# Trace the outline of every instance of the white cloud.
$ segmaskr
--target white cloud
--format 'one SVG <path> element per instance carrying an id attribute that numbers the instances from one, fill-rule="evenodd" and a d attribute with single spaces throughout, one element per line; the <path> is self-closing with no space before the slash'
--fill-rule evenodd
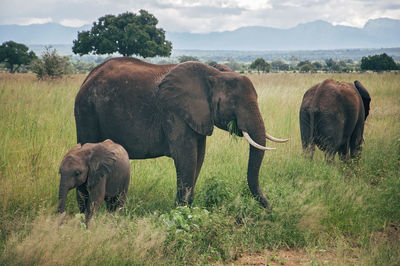
<path id="1" fill-rule="evenodd" d="M 72 19 L 62 19 L 59 23 L 64 26 L 73 27 L 80 27 L 86 24 L 90 24 L 91 22 L 91 21 L 79 19 L 74 18 Z"/>
<path id="2" fill-rule="evenodd" d="M 91 0 L 1 0 L 0 17 L 0 24 L 20 24 L 56 22 L 69 26 L 80 26 L 84 24 L 90 24 L 106 14 L 118 14 L 128 11 L 137 13 L 139 9 L 144 9 L 155 15 L 159 21 L 159 26 L 168 31 L 208 32 L 215 31 L 232 30 L 245 26 L 266 26 L 280 28 L 288 28 L 293 27 L 300 23 L 304 23 L 321 19 L 337 25 L 344 25 L 361 27 L 371 18 L 385 17 L 400 19 L 400 3 L 396 0 L 305 0 L 301 1 L 295 0 L 99 0 L 95 1 Z"/>
<path id="3" fill-rule="evenodd" d="M 248 10 L 252 10 L 267 9 L 272 8 L 272 4 L 269 3 L 269 1 L 263 0 L 235 0 L 237 1 L 232 1 L 237 3 L 238 7 L 243 8 Z"/>
<path id="4" fill-rule="evenodd" d="M 51 17 L 41 18 L 32 17 L 28 18 L 20 18 L 18 23 L 16 24 L 22 25 L 39 24 L 43 24 L 51 22 L 53 22 L 53 19 Z"/>

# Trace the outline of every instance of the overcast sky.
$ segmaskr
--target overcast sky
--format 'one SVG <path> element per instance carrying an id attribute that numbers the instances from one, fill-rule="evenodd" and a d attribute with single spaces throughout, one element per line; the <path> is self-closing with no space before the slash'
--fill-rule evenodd
<path id="1" fill-rule="evenodd" d="M 100 17 L 109 14 L 116 15 L 128 11 L 137 13 L 139 9 L 144 9 L 156 16 L 159 20 L 158 26 L 167 31 L 200 33 L 218 31 L 232 30 L 245 26 L 267 26 L 279 28 L 290 28 L 300 23 L 304 23 L 320 19 L 334 24 L 361 27 L 370 19 L 385 17 L 396 19 L 400 19 L 400 0 L 191 0 L 59 0 L 0 0 L 0 24 L 16 24 L 25 25 L 37 23 L 55 22 L 67 26 L 77 27 L 86 24 L 91 24 Z"/>

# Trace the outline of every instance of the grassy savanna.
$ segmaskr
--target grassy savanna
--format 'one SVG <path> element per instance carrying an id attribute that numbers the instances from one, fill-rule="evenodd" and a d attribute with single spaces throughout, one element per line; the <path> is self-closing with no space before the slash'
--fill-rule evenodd
<path id="1" fill-rule="evenodd" d="M 103 206 L 86 231 L 79 215 L 74 191 L 70 191 L 67 203 L 67 214 L 60 226 L 60 217 L 55 213 L 58 199 L 58 168 L 64 154 L 75 144 L 76 138 L 73 110 L 74 98 L 85 75 L 78 75 L 52 81 L 37 81 L 32 74 L 0 74 L 0 264 L 12 265 L 41 264 L 89 265 L 230 263 L 323 264 L 400 265 L 400 75 L 395 73 L 329 74 L 280 74 L 249 75 L 258 92 L 260 106 L 268 133 L 278 137 L 291 137 L 290 143 L 281 144 L 268 143 L 279 149 L 266 153 L 260 173 L 261 187 L 273 206 L 271 213 L 266 213 L 251 196 L 246 183 L 248 144 L 243 139 L 231 137 L 228 133 L 216 129 L 212 137 L 208 138 L 206 156 L 196 189 L 195 201 L 192 208 L 174 206 L 176 179 L 173 161 L 168 158 L 131 161 L 131 182 L 126 205 L 121 214 L 108 214 Z M 371 110 L 365 128 L 362 158 L 359 163 L 339 163 L 327 164 L 322 153 L 318 150 L 312 162 L 302 158 L 298 116 L 298 110 L 305 90 L 329 77 L 344 81 L 360 80 L 369 91 L 372 99 Z"/>

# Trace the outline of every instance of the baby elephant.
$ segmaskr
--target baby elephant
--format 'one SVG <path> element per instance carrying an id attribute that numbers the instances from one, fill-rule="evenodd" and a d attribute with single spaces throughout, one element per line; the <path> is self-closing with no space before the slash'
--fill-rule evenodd
<path id="1" fill-rule="evenodd" d="M 83 145 L 77 144 L 65 155 L 60 166 L 59 172 L 61 176 L 59 190 L 59 200 L 58 211 L 61 215 L 65 210 L 66 199 L 69 190 L 76 188 L 76 196 L 79 208 L 81 213 L 85 213 L 87 225 L 94 212 L 98 209 L 100 204 L 105 200 L 108 211 L 114 211 L 125 203 L 125 199 L 129 184 L 130 178 L 130 167 L 128 154 L 122 146 L 108 139 L 100 143 L 88 143 Z"/>

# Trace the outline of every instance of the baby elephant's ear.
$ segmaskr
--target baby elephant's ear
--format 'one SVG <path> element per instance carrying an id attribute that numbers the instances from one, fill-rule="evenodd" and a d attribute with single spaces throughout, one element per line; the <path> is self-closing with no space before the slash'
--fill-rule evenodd
<path id="1" fill-rule="evenodd" d="M 114 164 L 116 160 L 116 157 L 114 153 L 102 145 L 100 144 L 96 144 L 91 149 L 88 162 L 89 166 L 88 181 L 88 187 L 90 188 L 96 185 L 103 177 L 111 172 Z"/>

